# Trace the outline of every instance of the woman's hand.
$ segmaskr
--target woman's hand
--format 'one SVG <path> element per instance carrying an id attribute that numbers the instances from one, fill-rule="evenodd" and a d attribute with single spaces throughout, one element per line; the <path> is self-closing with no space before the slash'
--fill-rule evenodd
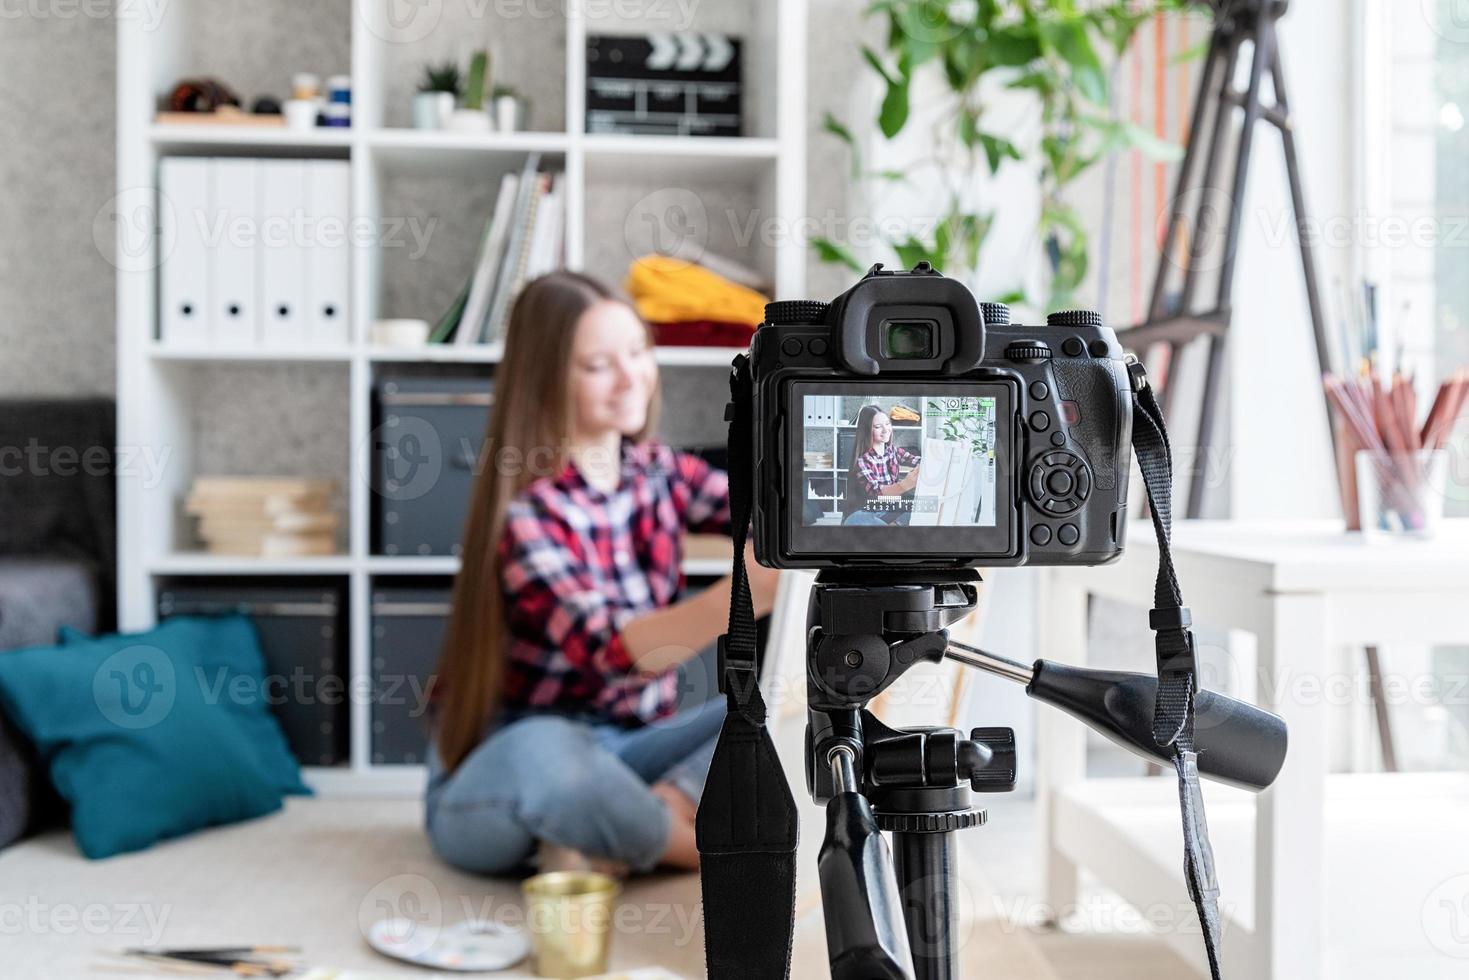
<path id="1" fill-rule="evenodd" d="M 913 489 L 916 485 L 919 474 L 919 468 L 915 465 L 911 470 L 894 485 L 897 493 L 905 493 Z"/>
<path id="2" fill-rule="evenodd" d="M 753 543 L 747 542 L 745 549 L 745 562 L 755 616 L 760 617 L 768 614 L 773 609 L 779 577 L 779 570 L 767 568 L 757 563 L 754 556 Z"/>

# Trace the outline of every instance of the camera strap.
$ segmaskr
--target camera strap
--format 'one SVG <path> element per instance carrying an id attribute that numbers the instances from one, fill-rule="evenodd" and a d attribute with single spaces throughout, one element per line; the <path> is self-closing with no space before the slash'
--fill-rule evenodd
<path id="1" fill-rule="evenodd" d="M 1218 902 L 1219 890 L 1210 843 L 1194 743 L 1194 697 L 1198 690 L 1198 673 L 1189 608 L 1184 605 L 1171 554 L 1171 513 L 1172 469 L 1171 448 L 1159 403 L 1140 362 L 1130 356 L 1127 367 L 1135 404 L 1132 444 L 1143 478 L 1159 552 L 1154 607 L 1150 612 L 1150 626 L 1155 632 L 1158 683 L 1153 722 L 1153 737 L 1159 748 L 1170 749 L 1178 784 L 1185 852 L 1184 865 L 1186 884 L 1200 922 L 1212 980 L 1221 980 L 1219 949 L 1221 932 Z"/>
<path id="2" fill-rule="evenodd" d="M 736 356 L 730 380 L 731 402 L 728 408 L 731 524 L 734 551 L 728 632 L 718 639 L 719 685 L 729 707 L 720 732 L 697 813 L 696 830 L 704 911 L 706 965 L 709 978 L 786 978 L 789 972 L 794 923 L 798 824 L 795 802 L 766 725 L 766 706 L 759 689 L 756 627 L 744 555 L 753 493 L 753 385 L 747 355 Z"/>

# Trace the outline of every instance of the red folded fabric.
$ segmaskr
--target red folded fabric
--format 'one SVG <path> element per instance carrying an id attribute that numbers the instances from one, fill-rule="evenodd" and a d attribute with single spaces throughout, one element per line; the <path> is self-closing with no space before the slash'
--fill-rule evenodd
<path id="1" fill-rule="evenodd" d="M 662 346 L 722 346 L 743 348 L 747 347 L 756 328 L 744 323 L 698 320 L 649 324 L 653 331 L 656 344 Z"/>

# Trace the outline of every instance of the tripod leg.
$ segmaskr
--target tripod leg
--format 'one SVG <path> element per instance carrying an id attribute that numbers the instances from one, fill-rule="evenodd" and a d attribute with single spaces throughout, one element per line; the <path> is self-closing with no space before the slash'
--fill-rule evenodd
<path id="1" fill-rule="evenodd" d="M 1260 14 L 1254 24 L 1253 47 L 1248 87 L 1244 97 L 1244 114 L 1237 147 L 1232 183 L 1224 257 L 1217 286 L 1216 308 L 1225 310 L 1229 306 L 1243 214 L 1243 204 L 1255 127 L 1262 114 L 1260 91 L 1266 68 L 1273 63 L 1273 21 L 1267 14 Z M 1186 515 L 1195 518 L 1201 516 L 1206 488 L 1207 463 L 1214 441 L 1219 393 L 1223 386 L 1224 346 L 1221 337 L 1211 336 L 1208 341 L 1208 362 L 1193 464 Z"/>
<path id="2" fill-rule="evenodd" d="M 1283 120 L 1280 129 L 1301 258 L 1308 306 L 1311 318 L 1319 371 L 1323 374 L 1333 371 L 1316 273 L 1313 247 L 1304 224 L 1307 214 L 1285 81 L 1278 41 L 1274 36 L 1274 21 L 1270 25 L 1272 36 L 1271 71 L 1277 110 L 1276 117 Z M 1332 459 L 1337 458 L 1338 438 L 1336 427 L 1330 424 L 1332 412 L 1328 399 L 1325 406 L 1329 437 L 1332 443 Z M 1341 369 L 1355 370 L 1355 366 L 1342 364 Z M 1343 499 L 1344 512 L 1348 503 Z M 1327 398 L 1323 387 L 1323 400 Z"/>
<path id="3" fill-rule="evenodd" d="M 1211 129 L 1204 155 L 1204 168 L 1200 182 L 1195 190 L 1194 219 L 1182 265 L 1184 276 L 1180 293 L 1174 305 L 1176 314 L 1191 313 L 1198 273 L 1211 237 L 1206 231 L 1211 218 L 1210 193 L 1217 177 L 1223 152 L 1226 129 L 1233 111 L 1230 93 L 1241 46 L 1236 27 L 1217 28 L 1218 90 L 1211 92 L 1201 87 L 1200 99 L 1212 99 L 1214 106 Z M 1160 259 L 1159 278 L 1164 277 L 1174 260 L 1175 242 L 1167 241 Z M 1165 382 L 1163 389 L 1163 409 L 1165 416 L 1171 415 L 1178 385 Z M 1182 344 L 1173 341 L 1169 346 L 1169 380 L 1175 376 Z M 1212 83 L 1213 73 L 1205 73 Z M 1190 145 L 1194 142 L 1191 130 Z M 1196 123 L 1202 125 L 1202 117 Z"/>
<path id="4" fill-rule="evenodd" d="M 1186 513 L 1189 518 L 1201 517 L 1207 489 L 1208 466 L 1214 440 L 1219 398 L 1223 385 L 1226 334 L 1207 336 L 1208 357 L 1195 456 L 1191 466 L 1193 476 L 1190 482 Z"/>
<path id="5" fill-rule="evenodd" d="M 1175 179 L 1174 191 L 1167 229 L 1161 245 L 1161 255 L 1150 299 L 1148 319 L 1154 321 L 1163 319 L 1168 312 L 1165 308 L 1170 261 L 1185 210 L 1185 201 L 1198 150 L 1197 140 L 1189 139 Z M 1210 45 L 1202 70 L 1191 118 L 1189 133 L 1199 132 L 1203 125 L 1215 77 L 1226 48 L 1226 43 L 1222 32 L 1216 31 L 1211 34 Z"/>
<path id="6" fill-rule="evenodd" d="M 1324 373 L 1332 370 L 1329 355 L 1330 348 L 1326 332 L 1318 285 L 1312 244 L 1302 225 L 1307 215 L 1293 128 L 1278 43 L 1273 41 L 1271 69 L 1278 112 L 1286 123 L 1280 128 L 1294 214 L 1297 224 L 1306 293 L 1313 327 L 1320 370 Z"/>

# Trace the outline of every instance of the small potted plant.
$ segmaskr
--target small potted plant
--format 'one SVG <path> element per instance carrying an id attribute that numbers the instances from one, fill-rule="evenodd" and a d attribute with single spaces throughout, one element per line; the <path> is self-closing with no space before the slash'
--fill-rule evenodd
<path id="1" fill-rule="evenodd" d="M 492 101 L 497 132 L 516 132 L 525 129 L 528 124 L 528 103 L 513 86 L 498 84 L 492 88 Z"/>
<path id="2" fill-rule="evenodd" d="M 459 67 L 453 62 L 426 65 L 413 104 L 413 122 L 416 129 L 441 129 L 455 108 L 461 91 L 462 81 Z"/>
<path id="3" fill-rule="evenodd" d="M 472 57 L 460 105 L 448 117 L 447 128 L 458 132 L 488 132 L 491 127 L 491 118 L 484 105 L 489 87 L 489 56 L 487 51 L 480 50 Z"/>

